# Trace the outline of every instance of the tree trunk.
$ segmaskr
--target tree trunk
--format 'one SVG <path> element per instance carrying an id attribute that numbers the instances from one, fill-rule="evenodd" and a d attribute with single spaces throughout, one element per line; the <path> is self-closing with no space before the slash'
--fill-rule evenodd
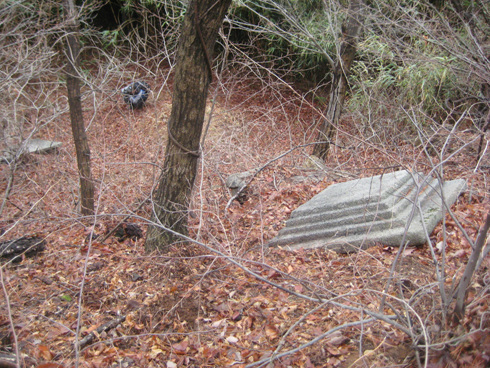
<path id="1" fill-rule="evenodd" d="M 478 263 L 479 258 L 485 255 L 485 253 L 482 254 L 482 250 L 485 245 L 487 234 L 490 228 L 490 213 L 487 213 L 486 220 L 480 229 L 471 255 L 467 263 L 462 277 L 454 295 L 456 299 L 456 304 L 453 313 L 453 318 L 456 323 L 461 322 L 464 317 L 466 304 L 465 304 L 468 288 L 475 271 L 477 271 L 479 262 Z"/>
<path id="2" fill-rule="evenodd" d="M 177 54 L 177 65 L 175 73 L 171 115 L 168 122 L 168 130 L 169 136 L 163 169 L 153 198 L 154 210 L 151 221 L 163 226 L 151 225 L 148 230 L 145 246 L 145 251 L 150 252 L 156 250 L 165 251 L 168 245 L 180 240 L 179 234 L 187 235 L 187 224 L 188 210 L 194 182 L 196 175 L 200 149 L 199 144 L 203 126 L 208 88 L 212 78 L 211 63 L 211 57 L 219 28 L 232 0 L 193 0 L 189 4 L 182 28 Z"/>
<path id="3" fill-rule="evenodd" d="M 325 160 L 327 157 L 331 141 L 339 122 L 348 84 L 348 77 L 350 72 L 350 68 L 355 56 L 358 39 L 361 31 L 363 20 L 361 13 L 362 0 L 350 0 L 347 17 L 342 27 L 342 40 L 339 53 L 336 64 L 334 68 L 328 108 L 317 138 L 317 142 L 323 142 L 314 146 L 313 155 Z"/>
<path id="4" fill-rule="evenodd" d="M 64 0 L 63 4 L 65 13 L 67 37 L 66 55 L 68 61 L 66 67 L 67 89 L 72 131 L 75 144 L 80 185 L 81 213 L 84 215 L 92 215 L 94 212 L 94 185 L 91 178 L 90 155 L 90 150 L 84 126 L 83 114 L 82 110 L 80 81 L 78 76 L 80 47 L 79 40 L 79 29 L 73 0 Z"/>

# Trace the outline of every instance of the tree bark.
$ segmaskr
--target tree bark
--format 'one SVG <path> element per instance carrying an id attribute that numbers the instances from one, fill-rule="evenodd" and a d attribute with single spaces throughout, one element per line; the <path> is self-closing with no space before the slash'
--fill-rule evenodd
<path id="1" fill-rule="evenodd" d="M 453 318 L 456 323 L 459 323 L 464 318 L 466 305 L 465 304 L 468 288 L 475 272 L 479 268 L 477 267 L 479 258 L 485 254 L 482 255 L 482 250 L 484 246 L 490 226 L 490 213 L 487 213 L 486 220 L 480 229 L 471 255 L 467 263 L 462 277 L 454 295 L 456 299 L 456 304 L 453 313 Z"/>
<path id="2" fill-rule="evenodd" d="M 188 210 L 197 169 L 200 148 L 199 144 L 203 126 L 208 88 L 212 78 L 211 63 L 211 57 L 219 29 L 230 4 L 232 0 L 193 0 L 189 4 L 182 28 L 177 54 L 177 65 L 174 78 L 174 87 L 171 114 L 168 123 L 168 132 L 169 136 L 163 169 L 153 199 L 154 209 L 151 221 L 159 225 L 149 225 L 144 249 L 148 252 L 156 250 L 165 251 L 169 245 L 182 239 L 178 234 L 188 235 L 187 224 Z"/>
<path id="3" fill-rule="evenodd" d="M 362 0 L 350 0 L 347 17 L 342 27 L 342 39 L 340 47 L 340 51 L 334 68 L 329 103 L 323 122 L 317 137 L 317 142 L 323 142 L 314 146 L 313 154 L 323 160 L 326 160 L 332 139 L 339 122 L 347 90 L 350 68 L 355 57 L 358 39 L 362 30 L 363 17 L 361 12 Z"/>
<path id="4" fill-rule="evenodd" d="M 81 88 L 78 73 L 80 61 L 79 60 L 80 49 L 79 36 L 79 28 L 76 16 L 75 6 L 73 0 L 64 0 L 63 4 L 65 13 L 65 19 L 67 23 L 67 44 L 66 48 L 67 62 L 66 68 L 67 90 L 72 130 L 75 145 L 80 185 L 80 189 L 81 211 L 82 215 L 92 215 L 94 212 L 94 185 L 91 177 L 90 150 L 84 124 L 81 100 Z"/>

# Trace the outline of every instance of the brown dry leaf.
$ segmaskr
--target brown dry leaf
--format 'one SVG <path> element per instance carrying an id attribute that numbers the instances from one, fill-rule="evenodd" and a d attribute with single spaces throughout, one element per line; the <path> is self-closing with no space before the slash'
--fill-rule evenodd
<path id="1" fill-rule="evenodd" d="M 60 336 L 70 333 L 70 330 L 66 327 L 58 325 L 53 327 L 49 330 L 48 335 L 47 337 L 50 339 L 54 339 Z"/>
<path id="2" fill-rule="evenodd" d="M 274 325 L 268 324 L 265 328 L 265 332 L 267 337 L 272 340 L 276 339 L 279 335 L 279 331 Z"/>
<path id="3" fill-rule="evenodd" d="M 325 347 L 329 354 L 331 354 L 333 356 L 337 356 L 341 355 L 341 352 L 337 347 L 326 344 Z"/>
<path id="4" fill-rule="evenodd" d="M 179 343 L 173 344 L 172 343 L 172 348 L 174 353 L 181 355 L 185 354 L 188 348 L 189 342 L 189 341 L 190 340 L 186 339 Z"/>
<path id="5" fill-rule="evenodd" d="M 407 247 L 403 252 L 403 256 L 408 256 L 413 254 L 416 250 L 416 248 L 411 248 Z"/>
<path id="6" fill-rule="evenodd" d="M 143 337 L 131 341 L 138 344 L 138 354 L 131 350 L 135 344 L 115 339 L 113 349 L 101 346 L 88 349 L 80 362 L 85 367 L 109 367 L 115 360 L 115 355 L 134 358 L 136 367 L 168 366 L 228 366 L 239 360 L 249 363 L 260 359 L 275 350 L 274 341 L 297 320 L 315 306 L 262 284 L 242 270 L 232 268 L 223 260 L 214 260 L 212 265 L 204 259 L 187 259 L 190 254 L 175 253 L 151 263 L 142 258 L 143 242 L 103 244 L 93 240 L 89 263 L 101 258 L 106 266 L 90 273 L 84 293 L 90 296 L 84 325 L 92 326 L 85 333 L 104 323 L 107 316 L 130 310 L 125 322 L 104 336 L 130 336 L 136 329 L 140 334 L 168 332 L 166 339 Z M 210 215 L 190 220 L 192 231 L 199 232 L 204 243 L 222 244 L 232 255 L 249 257 L 260 274 L 291 285 L 320 285 L 336 293 L 343 293 L 364 283 L 371 288 L 392 263 L 396 248 L 373 247 L 365 252 L 373 259 L 367 260 L 361 252 L 355 257 L 339 256 L 317 250 L 285 251 L 274 249 L 264 257 L 264 251 L 256 253 L 253 248 L 271 239 L 279 230 L 291 211 L 333 182 L 326 178 L 317 184 L 290 184 L 282 180 L 299 174 L 288 162 L 262 171 L 253 184 L 254 196 L 241 207 L 235 202 L 223 217 L 213 209 L 225 206 L 227 199 L 219 191 L 222 185 L 218 173 L 235 153 L 228 152 L 220 158 L 220 145 L 210 133 L 209 139 L 216 145 L 203 166 L 202 192 L 196 193 L 196 199 Z M 5 282 L 22 286 L 10 293 L 10 300 L 19 312 L 38 309 L 44 315 L 74 329 L 76 325 L 73 305 L 49 299 L 49 295 L 77 295 L 87 247 L 83 240 L 90 230 L 102 234 L 117 225 L 101 219 L 91 228 L 59 221 L 72 213 L 72 199 L 65 185 L 55 185 L 51 178 L 74 175 L 68 181 L 77 181 L 72 168 L 74 148 L 70 142 L 69 118 L 65 113 L 54 135 L 63 137 L 67 144 L 55 157 L 46 155 L 22 166 L 23 175 L 19 175 L 10 199 L 17 207 L 7 204 L 4 218 L 12 220 L 19 209 L 27 209 L 39 199 L 37 188 L 53 186 L 38 209 L 58 220 L 24 221 L 11 230 L 10 236 L 21 235 L 42 230 L 52 243 L 44 256 L 34 260 L 24 259 L 21 268 L 5 268 Z M 108 170 L 107 182 L 112 196 L 100 193 L 101 211 L 106 214 L 117 208 L 132 207 L 143 193 L 151 193 L 153 174 L 141 166 L 134 172 L 131 165 L 105 167 L 100 147 L 118 146 L 109 160 L 128 164 L 128 158 L 141 162 L 157 162 L 164 159 L 157 152 L 164 129 L 152 123 L 153 108 L 170 113 L 170 95 L 162 94 L 155 104 L 140 111 L 113 113 L 114 102 L 100 106 L 101 114 L 93 117 L 101 124 L 93 124 L 90 133 L 93 140 L 95 173 L 102 167 Z M 54 355 L 69 362 L 73 349 L 71 332 L 47 319 L 27 319 L 20 312 L 14 323 L 23 328 L 18 338 L 23 345 L 33 333 L 42 334 L 44 347 L 32 346 L 33 355 L 38 354 L 41 360 Z M 310 353 L 284 358 L 284 366 L 338 366 L 350 339 L 356 339 L 359 331 L 352 329 L 333 334 L 323 343 L 332 357 L 327 361 L 325 357 Z M 339 324 L 361 318 L 357 313 L 325 307 L 299 327 L 292 339 L 308 340 L 331 328 L 330 323 Z M 455 272 L 472 250 L 449 214 L 446 219 L 447 233 L 439 224 L 433 236 L 437 244 L 446 233 L 448 248 L 447 273 Z M 289 120 L 276 119 L 277 129 L 264 129 L 257 136 L 258 147 L 274 147 L 257 151 L 257 162 L 266 162 L 292 143 L 289 139 L 269 141 L 269 130 L 275 134 L 293 128 L 292 140 L 304 136 L 302 126 L 291 126 Z M 459 200 L 454 213 L 462 219 L 462 225 L 473 240 L 488 208 L 487 194 L 478 199 L 476 190 L 470 205 L 468 195 Z M 490 344 L 484 335 L 472 334 L 475 341 L 449 353 L 470 368 Z M 338 150 L 336 159 L 360 169 L 387 164 L 377 150 L 370 152 L 360 148 L 358 157 L 351 157 L 349 151 Z M 255 91 L 248 86 L 229 99 L 246 97 L 254 111 L 275 118 L 274 102 L 265 93 L 254 99 Z M 467 330 L 478 330 L 481 318 L 488 312 L 488 303 L 476 302 L 467 310 Z M 181 340 L 177 332 L 188 334 L 193 320 L 198 319 L 205 327 L 216 328 L 217 334 L 201 334 L 198 342 Z M 432 260 L 427 248 L 406 250 L 405 255 L 420 257 L 419 264 L 432 267 Z M 281 101 L 280 105 L 302 121 L 311 121 L 308 109 L 300 110 Z M 376 335 L 387 333 L 395 340 L 404 341 L 405 334 L 381 323 L 382 330 L 372 331 Z M 457 165 L 449 167 L 449 177 L 464 177 L 465 160 L 460 160 Z M 258 265 L 263 262 L 275 269 L 289 273 L 306 282 L 291 282 L 279 272 Z M 199 306 L 188 303 L 176 304 L 183 294 L 196 296 Z M 0 335 L 8 331 L 9 321 L 2 315 L 0 319 Z M 470 297 L 475 301 L 483 284 L 475 282 Z M 240 156 L 235 164 L 227 165 L 226 170 L 240 172 Z M 133 272 L 153 282 L 144 283 L 130 279 Z M 351 303 L 370 304 L 372 300 L 352 297 Z M 46 363 L 37 368 L 64 368 L 60 364 Z M 421 274 L 411 281 L 417 285 L 425 285 Z M 123 121 L 131 123 L 130 133 L 120 128 Z M 240 351 L 228 347 L 239 339 Z M 150 205 L 147 210 L 142 209 L 144 219 L 151 213 Z M 475 186 L 485 178 L 475 175 Z M 347 118 L 345 131 L 352 129 Z M 399 159 L 404 160 L 402 143 Z M 236 144 L 240 151 L 242 142 L 237 139 Z M 197 283 L 196 275 L 204 275 Z M 248 112 L 242 111 L 244 117 L 249 118 Z M 226 130 L 235 128 L 226 123 Z M 242 100 L 239 109 L 246 108 Z M 267 144 L 259 142 L 259 135 Z"/>
<path id="7" fill-rule="evenodd" d="M 327 342 L 332 345 L 338 346 L 346 342 L 349 339 L 340 331 L 336 331 L 333 333 L 328 337 L 327 338 Z"/>
<path id="8" fill-rule="evenodd" d="M 152 359 L 154 359 L 160 354 L 164 354 L 164 351 L 158 347 L 156 346 L 152 346 L 149 355 Z"/>
<path id="9" fill-rule="evenodd" d="M 330 366 L 334 367 L 338 366 L 341 362 L 341 360 L 340 360 L 335 357 L 330 357 L 327 361 L 327 366 L 331 367 Z"/>
<path id="10" fill-rule="evenodd" d="M 88 334 L 92 332 L 98 328 L 98 326 L 97 325 L 93 325 L 91 326 L 87 329 L 86 329 L 85 333 Z"/>
<path id="11" fill-rule="evenodd" d="M 42 359 L 46 361 L 50 361 L 53 357 L 52 353 L 50 351 L 49 347 L 48 347 L 45 345 L 38 345 L 37 348 L 38 349 L 37 356 Z"/>

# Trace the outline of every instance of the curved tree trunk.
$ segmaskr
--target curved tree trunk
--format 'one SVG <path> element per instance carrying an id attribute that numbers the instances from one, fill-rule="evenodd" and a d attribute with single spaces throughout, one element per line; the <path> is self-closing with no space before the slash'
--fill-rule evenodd
<path id="1" fill-rule="evenodd" d="M 313 155 L 325 160 L 327 157 L 331 141 L 339 122 L 348 84 L 348 77 L 350 72 L 350 68 L 355 56 L 357 46 L 357 42 L 361 31 L 363 20 L 361 10 L 362 0 L 351 0 L 349 6 L 347 18 L 342 27 L 342 40 L 339 53 L 336 64 L 334 68 L 328 108 L 322 125 L 318 133 L 317 142 L 323 142 L 314 146 Z"/>
<path id="2" fill-rule="evenodd" d="M 182 28 L 177 54 L 177 65 L 175 73 L 171 115 L 168 124 L 169 139 L 166 149 L 164 166 L 153 199 L 154 208 L 152 221 L 163 226 L 151 225 L 148 230 L 145 246 L 145 251 L 150 252 L 156 250 L 164 251 L 168 245 L 180 240 L 179 234 L 187 235 L 187 228 L 188 208 L 196 175 L 199 156 L 199 145 L 203 125 L 208 89 L 212 77 L 211 66 L 211 57 L 218 32 L 231 1 L 232 0 L 193 0 L 189 4 Z"/>
<path id="3" fill-rule="evenodd" d="M 80 47 L 78 33 L 79 29 L 73 0 L 64 0 L 63 4 L 65 13 L 67 37 L 66 53 L 68 62 L 66 67 L 67 89 L 70 114 L 72 131 L 76 150 L 77 162 L 80 184 L 81 213 L 84 215 L 92 215 L 94 212 L 94 185 L 91 177 L 90 156 L 90 150 L 84 126 L 83 115 L 81 100 L 81 94 L 80 81 L 78 75 Z"/>

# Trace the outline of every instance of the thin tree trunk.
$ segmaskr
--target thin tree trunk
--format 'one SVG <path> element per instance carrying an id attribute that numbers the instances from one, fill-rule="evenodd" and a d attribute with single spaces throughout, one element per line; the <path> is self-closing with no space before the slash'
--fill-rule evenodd
<path id="1" fill-rule="evenodd" d="M 197 169 L 200 148 L 199 144 L 203 126 L 208 88 L 212 78 L 211 65 L 211 57 L 218 32 L 231 1 L 232 0 L 193 0 L 189 4 L 182 28 L 177 54 L 177 61 L 171 114 L 168 123 L 168 132 L 169 136 L 166 152 L 164 166 L 153 199 L 154 209 L 152 221 L 174 232 L 170 232 L 158 225 L 150 226 L 147 233 L 145 248 L 148 253 L 155 250 L 165 251 L 168 245 L 180 240 L 179 234 L 187 235 L 187 224 L 188 210 Z"/>
<path id="2" fill-rule="evenodd" d="M 490 226 L 490 213 L 488 213 L 485 222 L 480 229 L 471 255 L 467 263 L 462 277 L 457 288 L 454 296 L 456 299 L 456 304 L 453 313 L 453 320 L 458 323 L 464 318 L 465 310 L 465 303 L 467 295 L 468 287 L 474 274 L 477 269 L 478 261 L 482 254 L 482 250 L 484 246 Z"/>
<path id="3" fill-rule="evenodd" d="M 94 185 L 91 177 L 90 156 L 90 150 L 85 130 L 82 110 L 80 81 L 78 76 L 80 47 L 79 40 L 79 29 L 73 0 L 64 0 L 64 4 L 65 17 L 67 24 L 67 44 L 66 51 L 68 63 L 66 67 L 67 89 L 72 131 L 75 144 L 80 185 L 81 213 L 84 215 L 90 215 L 94 213 Z"/>
<path id="4" fill-rule="evenodd" d="M 348 86 L 348 77 L 350 72 L 350 68 L 355 56 L 357 46 L 357 42 L 361 31 L 363 20 L 361 10 L 362 0 L 351 0 L 349 4 L 348 15 L 342 27 L 342 40 L 339 53 L 336 64 L 334 68 L 328 108 L 317 138 L 317 142 L 323 142 L 314 146 L 313 155 L 325 160 L 327 157 L 331 141 L 339 122 Z"/>

